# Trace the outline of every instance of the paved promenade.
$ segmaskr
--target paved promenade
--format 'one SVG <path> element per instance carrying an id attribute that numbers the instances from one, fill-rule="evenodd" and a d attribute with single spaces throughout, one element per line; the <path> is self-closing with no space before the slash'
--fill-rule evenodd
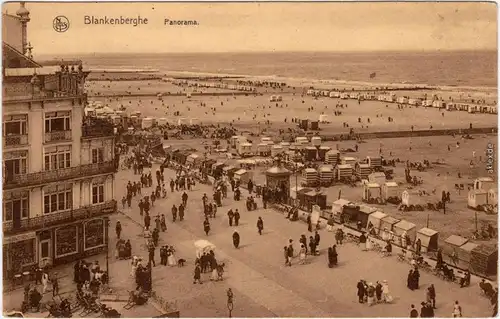
<path id="1" fill-rule="evenodd" d="M 437 293 L 437 305 L 436 316 L 449 317 L 456 299 L 461 303 L 464 315 L 468 317 L 482 317 L 492 315 L 488 300 L 481 296 L 476 281 L 469 288 L 460 288 L 457 284 L 446 282 L 432 275 L 421 272 L 420 289 L 412 292 L 405 286 L 409 265 L 397 261 L 395 257 L 383 258 L 374 252 L 363 252 L 356 245 L 346 244 L 338 248 L 339 266 L 333 269 L 327 267 L 326 247 L 334 243 L 333 233 L 321 231 L 320 256 L 308 257 L 307 265 L 298 265 L 296 259 L 292 267 L 284 267 L 282 250 L 290 238 L 294 239 L 298 251 L 298 240 L 301 233 L 309 236 L 306 225 L 301 222 L 290 222 L 277 212 L 271 209 L 246 212 L 245 201 L 235 202 L 230 198 L 223 201 L 223 207 L 218 209 L 217 217 L 211 220 L 211 231 L 208 237 L 203 231 L 202 197 L 205 192 L 210 199 L 212 195 L 212 186 L 197 184 L 195 190 L 188 192 L 189 197 L 185 221 L 172 223 L 170 209 L 172 205 L 180 203 L 180 192 L 168 193 L 167 198 L 157 201 L 150 215 L 166 214 L 168 231 L 161 234 L 161 244 L 174 245 L 177 251 L 176 257 L 186 259 L 188 264 L 184 268 L 156 266 L 153 275 L 155 290 L 174 302 L 184 316 L 227 316 L 225 290 L 230 286 L 235 293 L 235 303 L 234 316 L 322 317 L 333 316 L 365 317 L 408 316 L 410 304 L 419 305 L 425 298 L 425 290 L 431 283 L 435 285 Z M 194 241 L 198 239 L 206 239 L 215 244 L 217 258 L 226 263 L 225 281 L 221 282 L 208 282 L 208 274 L 203 285 L 192 285 L 192 279 L 195 255 Z M 370 282 L 387 280 L 395 300 L 393 304 L 369 306 L 357 304 L 356 285 L 360 278 Z M 122 171 L 117 176 L 117 198 L 121 198 L 127 181 L 139 179 L 130 171 Z M 124 209 L 123 213 L 137 224 L 143 224 L 135 198 L 131 209 Z M 230 208 L 239 210 L 241 214 L 240 226 L 229 227 L 226 213 Z M 240 250 L 232 246 L 232 234 L 236 228 L 241 236 Z M 142 256 L 146 258 L 144 239 L 138 237 L 134 244 L 134 253 L 139 249 L 143 251 Z M 258 215 L 264 219 L 264 234 L 259 236 L 255 227 Z M 167 182 L 175 174 L 167 168 L 165 175 Z M 151 193 L 151 189 L 143 189 L 143 195 Z M 127 226 L 124 225 L 124 236 L 127 236 Z"/>
<path id="2" fill-rule="evenodd" d="M 275 210 L 261 208 L 256 211 L 246 212 L 245 201 L 235 202 L 231 199 L 223 200 L 223 207 L 219 208 L 215 219 L 211 219 L 211 232 L 207 237 L 203 231 L 202 197 L 205 192 L 210 199 L 213 191 L 210 186 L 197 184 L 195 190 L 188 192 L 189 198 L 184 222 L 172 223 L 170 210 L 173 204 L 179 205 L 181 193 L 177 192 L 157 201 L 151 212 L 153 219 L 156 214 L 166 214 L 168 231 L 160 234 L 160 245 L 175 245 L 176 257 L 186 259 L 186 267 L 168 267 L 159 265 L 159 249 L 156 254 L 157 266 L 153 268 L 153 289 L 181 313 L 182 317 L 228 317 L 226 290 L 231 287 L 235 295 L 233 317 L 408 317 L 410 303 L 418 306 L 425 298 L 425 289 L 431 284 L 436 285 L 437 303 L 436 317 L 450 317 L 455 300 L 460 301 L 465 317 L 488 317 L 492 312 L 488 300 L 481 296 L 476 281 L 468 288 L 460 288 L 457 284 L 446 282 L 432 275 L 421 272 L 420 289 L 412 292 L 406 286 L 406 278 L 409 268 L 408 264 L 400 262 L 395 258 L 382 258 L 374 252 L 363 252 L 355 244 L 345 244 L 338 248 L 339 265 L 332 269 L 327 267 L 326 247 L 334 243 L 334 234 L 321 230 L 320 256 L 309 257 L 306 265 L 298 265 L 298 260 L 294 259 L 292 267 L 285 267 L 282 252 L 290 237 L 295 241 L 297 251 L 299 235 L 304 234 L 308 237 L 307 226 L 301 222 L 290 222 Z M 114 229 L 117 219 L 121 222 L 123 229 L 122 238 L 131 240 L 134 255 L 140 255 L 147 261 L 146 241 L 142 236 L 142 219 L 137 205 L 139 198 L 135 197 L 131 209 L 119 207 L 122 212 L 111 217 L 110 236 L 110 265 L 111 286 L 116 293 L 125 294 L 136 287 L 130 273 L 130 260 L 115 260 L 114 255 L 115 242 Z M 215 245 L 218 260 L 227 264 L 223 282 L 210 282 L 208 273 L 202 275 L 203 285 L 192 284 L 195 255 L 194 242 L 198 239 L 207 239 Z M 394 303 L 389 305 L 381 304 L 370 307 L 357 303 L 356 284 L 361 278 L 369 282 L 388 280 L 392 296 L 396 297 Z M 60 279 L 61 294 L 73 294 L 76 288 L 72 281 L 73 264 L 55 267 Z M 138 180 L 131 171 L 120 171 L 116 178 L 116 197 L 119 201 L 125 192 L 127 180 Z M 22 287 L 4 294 L 4 310 L 19 308 L 22 300 Z M 226 213 L 230 208 L 239 210 L 241 214 L 240 226 L 229 227 Z M 232 246 L 232 234 L 236 228 L 241 236 L 240 250 Z M 264 219 L 264 231 L 262 236 L 258 235 L 256 225 L 258 215 Z M 105 254 L 86 259 L 90 261 L 97 260 L 105 267 Z M 170 169 L 165 171 L 167 181 L 175 174 Z M 44 302 L 52 299 L 50 290 L 44 297 Z M 144 314 L 131 312 L 128 316 L 144 317 Z M 145 188 L 142 195 L 151 194 L 151 188 Z"/>

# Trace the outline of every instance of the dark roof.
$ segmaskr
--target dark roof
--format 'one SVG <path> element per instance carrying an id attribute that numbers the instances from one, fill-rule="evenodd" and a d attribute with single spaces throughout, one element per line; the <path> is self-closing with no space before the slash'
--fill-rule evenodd
<path id="1" fill-rule="evenodd" d="M 277 166 L 275 166 L 266 171 L 266 175 L 289 175 L 291 174 L 290 171 L 283 167 Z"/>
<path id="2" fill-rule="evenodd" d="M 19 51 L 7 43 L 2 40 L 3 48 L 3 57 L 4 67 L 9 68 L 37 68 L 42 66 L 33 60 L 28 57 L 24 55 Z"/>

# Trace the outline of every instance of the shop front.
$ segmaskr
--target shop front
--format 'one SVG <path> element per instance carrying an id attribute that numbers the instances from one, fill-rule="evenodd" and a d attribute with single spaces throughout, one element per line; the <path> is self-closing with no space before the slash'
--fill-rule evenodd
<path id="1" fill-rule="evenodd" d="M 55 240 L 55 258 L 60 259 L 69 256 L 78 254 L 79 252 L 78 246 L 79 238 L 78 224 L 72 224 L 57 228 L 54 230 Z"/>
<path id="2" fill-rule="evenodd" d="M 85 256 L 93 255 L 98 253 L 104 250 L 106 246 L 106 235 L 107 229 L 106 224 L 106 220 L 102 218 L 98 219 L 95 219 L 88 221 L 83 224 L 84 234 L 83 239 L 84 243 L 83 247 Z"/>
<path id="3" fill-rule="evenodd" d="M 106 250 L 106 220 L 103 218 L 98 218 L 59 227 L 53 230 L 54 246 L 54 256 L 55 260 L 54 264 L 61 264 L 74 261 L 75 260 L 98 254 Z"/>
<path id="4" fill-rule="evenodd" d="M 12 278 L 13 276 L 31 268 L 37 262 L 36 253 L 36 232 L 31 232 L 14 236 L 4 237 L 3 240 L 3 274 L 5 278 Z"/>

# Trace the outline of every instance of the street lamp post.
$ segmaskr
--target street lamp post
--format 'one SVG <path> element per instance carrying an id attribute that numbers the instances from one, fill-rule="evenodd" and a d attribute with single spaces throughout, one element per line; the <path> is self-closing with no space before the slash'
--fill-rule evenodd
<path id="1" fill-rule="evenodd" d="M 229 311 L 229 318 L 232 318 L 232 311 L 234 307 L 233 300 L 233 296 L 234 296 L 232 291 L 230 287 L 227 291 L 227 307 Z"/>

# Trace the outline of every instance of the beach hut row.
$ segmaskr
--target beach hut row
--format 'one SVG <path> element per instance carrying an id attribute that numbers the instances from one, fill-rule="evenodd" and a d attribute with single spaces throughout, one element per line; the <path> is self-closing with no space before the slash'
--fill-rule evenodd
<path id="1" fill-rule="evenodd" d="M 352 176 L 356 176 L 358 178 L 362 180 L 367 179 L 370 174 L 375 171 L 379 170 L 382 166 L 382 162 L 380 157 L 367 156 L 364 160 L 360 161 L 360 160 L 354 157 L 341 157 L 339 150 L 329 150 L 325 153 L 324 162 L 328 164 L 336 165 L 336 180 L 349 180 Z M 383 176 L 385 181 L 385 173 L 378 173 Z"/>
<path id="2" fill-rule="evenodd" d="M 389 240 L 401 247 L 405 235 L 412 245 L 419 238 L 422 245 L 422 252 L 436 252 L 438 248 L 442 248 L 444 260 L 462 269 L 469 269 L 474 273 L 489 276 L 497 274 L 497 269 L 498 247 L 494 245 L 488 245 L 475 243 L 471 242 L 467 239 L 457 235 L 451 235 L 445 241 L 441 247 L 438 242 L 439 238 L 439 232 L 427 227 L 422 228 L 418 230 L 415 224 L 403 219 L 395 218 L 375 208 L 361 204 L 357 204 L 341 198 L 332 203 L 332 210 L 328 217 L 322 213 L 325 218 L 333 217 L 349 224 L 361 224 L 362 229 L 369 231 L 369 235 L 374 236 L 386 241 Z"/>
<path id="3" fill-rule="evenodd" d="M 212 88 L 225 89 L 242 91 L 249 92 L 255 92 L 256 88 L 248 86 L 229 84 L 221 82 L 204 82 L 184 80 L 173 80 L 172 83 L 176 85 L 186 85 L 190 87 Z"/>
<path id="4" fill-rule="evenodd" d="M 437 251 L 439 234 L 437 231 L 427 228 L 423 228 L 417 231 L 417 226 L 413 223 L 393 217 L 373 207 L 362 204 L 357 204 L 341 198 L 332 203 L 332 210 L 329 216 L 322 216 L 328 218 L 333 217 L 349 224 L 356 225 L 360 224 L 361 228 L 369 231 L 370 235 L 384 240 L 388 240 L 400 246 L 401 246 L 405 234 L 413 244 L 419 237 L 422 243 L 422 252 L 433 251 Z"/>
<path id="5" fill-rule="evenodd" d="M 497 246 L 491 245 L 479 244 L 471 242 L 466 238 L 456 235 L 452 235 L 446 239 L 443 246 L 443 256 L 453 256 L 453 263 L 460 268 L 465 269 L 469 269 L 475 273 L 488 276 L 497 274 L 497 266 L 498 250 Z"/>
<path id="6" fill-rule="evenodd" d="M 179 164 L 188 166 L 191 169 L 204 169 L 208 176 L 217 177 L 223 177 L 229 179 L 233 178 L 237 181 L 239 181 L 242 186 L 246 188 L 249 180 L 253 178 L 253 175 L 251 171 L 233 166 L 211 159 L 204 158 L 200 154 L 194 153 L 189 154 L 185 152 L 181 151 L 172 153 L 172 159 Z"/>
<path id="7" fill-rule="evenodd" d="M 364 180 L 362 191 L 362 201 L 369 203 L 375 203 L 382 204 L 386 203 L 389 199 L 394 198 L 399 198 L 399 185 L 395 182 L 391 182 L 379 181 L 372 179 L 369 175 L 368 180 Z"/>
<path id="8" fill-rule="evenodd" d="M 377 100 L 379 101 L 392 103 L 397 101 L 396 100 L 397 98 L 395 94 L 381 94 L 377 96 Z"/>
<path id="9" fill-rule="evenodd" d="M 377 96 L 373 93 L 366 93 L 346 92 L 336 91 L 324 90 L 320 90 L 310 89 L 306 91 L 306 95 L 310 96 L 319 97 L 325 97 L 345 99 L 364 100 L 375 100 Z"/>
<path id="10" fill-rule="evenodd" d="M 139 118 L 141 124 L 141 128 L 144 129 L 150 128 L 156 126 L 156 125 L 161 126 L 167 125 L 169 121 L 165 118 L 160 118 L 156 119 L 148 117 L 140 119 Z M 198 118 L 178 118 L 175 124 L 180 125 L 196 125 L 200 124 L 200 122 Z"/>
<path id="11" fill-rule="evenodd" d="M 420 98 L 413 98 L 405 96 L 397 97 L 395 93 L 389 94 L 388 93 L 376 95 L 373 93 L 353 93 L 334 91 L 317 90 L 309 89 L 306 95 L 317 97 L 325 97 L 345 99 L 366 100 L 374 100 L 383 102 L 396 103 L 405 105 L 444 108 L 449 111 L 459 110 L 460 111 L 465 111 L 469 113 L 478 113 L 497 114 L 498 110 L 496 105 L 490 105 L 467 103 L 463 103 L 447 102 L 442 100 L 434 99 L 432 100 Z M 324 119 L 320 118 L 320 122 L 327 123 Z"/>

